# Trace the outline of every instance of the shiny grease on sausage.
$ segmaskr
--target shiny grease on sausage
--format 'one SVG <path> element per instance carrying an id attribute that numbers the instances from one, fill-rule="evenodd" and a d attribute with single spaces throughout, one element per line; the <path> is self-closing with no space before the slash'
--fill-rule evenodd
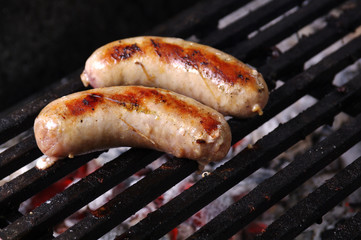
<path id="1" fill-rule="evenodd" d="M 40 113 L 34 122 L 34 130 L 37 143 L 41 151 L 48 156 L 49 163 L 39 168 L 45 168 L 58 159 L 83 154 L 88 152 L 122 146 L 150 148 L 169 153 L 177 157 L 193 159 L 204 165 L 211 161 L 218 161 L 224 158 L 228 152 L 231 142 L 231 134 L 229 126 L 222 115 L 213 109 L 185 96 L 163 89 L 135 86 L 122 86 L 88 90 L 68 95 L 54 101 L 47 105 Z"/>
<path id="2" fill-rule="evenodd" d="M 261 113 L 268 100 L 268 88 L 261 74 L 255 69 L 228 54 L 208 46 L 176 38 L 146 36 L 125 39 L 109 43 L 98 49 L 88 58 L 81 78 L 85 86 L 90 84 L 93 88 L 121 85 L 143 85 L 168 89 L 193 98 L 215 109 L 223 114 L 243 118 L 250 117 Z"/>

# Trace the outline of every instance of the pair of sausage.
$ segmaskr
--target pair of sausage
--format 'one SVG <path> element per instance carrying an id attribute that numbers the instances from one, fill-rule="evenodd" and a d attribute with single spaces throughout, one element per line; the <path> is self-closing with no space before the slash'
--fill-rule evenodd
<path id="1" fill-rule="evenodd" d="M 256 114 L 260 114 L 268 99 L 268 88 L 261 75 L 254 69 L 231 56 L 213 48 L 175 38 L 147 37 L 137 37 L 110 43 L 96 50 L 87 61 L 81 78 L 85 86 L 91 84 L 95 89 L 72 94 L 54 101 L 44 108 L 35 120 L 34 129 L 37 143 L 41 151 L 49 157 L 38 168 L 47 168 L 57 159 L 86 153 L 91 151 L 120 146 L 143 147 L 156 149 L 180 157 L 196 160 L 202 166 L 211 161 L 220 161 L 228 153 L 231 141 L 231 133 L 229 127 L 222 114 L 243 118 L 250 117 Z"/>

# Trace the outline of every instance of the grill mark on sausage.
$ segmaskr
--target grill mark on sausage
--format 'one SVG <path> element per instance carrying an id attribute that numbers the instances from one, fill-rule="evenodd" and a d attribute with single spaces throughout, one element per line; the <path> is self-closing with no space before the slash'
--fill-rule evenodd
<path id="1" fill-rule="evenodd" d="M 177 114 L 182 115 L 189 115 L 196 118 L 200 119 L 200 122 L 205 131 L 210 135 L 213 131 L 217 130 L 220 124 L 218 120 L 211 116 L 207 113 L 201 113 L 197 107 L 189 104 L 179 99 L 174 98 L 167 94 L 164 94 L 152 89 L 144 91 L 142 90 L 139 97 L 142 99 L 146 99 L 153 98 L 155 102 L 165 105 L 168 111 L 177 111 Z"/>
<path id="2" fill-rule="evenodd" d="M 175 98 L 166 92 L 162 93 L 154 89 L 148 89 L 137 87 L 133 87 L 120 94 L 109 94 L 103 95 L 95 91 L 80 98 L 70 100 L 65 102 L 65 104 L 69 110 L 69 114 L 73 116 L 77 116 L 91 112 L 95 110 L 99 104 L 105 101 L 111 102 L 125 108 L 129 111 L 136 111 L 148 114 L 156 114 L 153 110 L 148 108 L 146 102 L 153 102 L 156 104 L 162 104 L 166 111 L 172 112 L 176 111 L 177 115 L 190 116 L 197 118 L 206 132 L 210 135 L 219 128 L 220 121 L 208 113 L 199 111 L 199 108 L 180 99 Z"/>
<path id="3" fill-rule="evenodd" d="M 152 39 L 150 39 L 151 43 L 153 46 L 155 50 L 155 51 L 160 58 L 162 55 L 158 49 L 160 48 L 160 46 L 158 42 L 156 42 Z"/>
<path id="4" fill-rule="evenodd" d="M 142 53 L 143 52 L 136 43 L 129 45 L 123 44 L 119 44 L 114 46 L 110 48 L 106 54 L 106 56 L 107 56 L 116 61 L 126 60 L 130 58 L 134 55 L 138 53 Z"/>
<path id="5" fill-rule="evenodd" d="M 147 108 L 144 103 L 144 99 L 131 92 L 123 92 L 125 93 L 108 95 L 105 99 L 112 102 L 117 104 L 125 108 L 129 111 L 135 111 L 142 112 L 148 114 L 153 112 Z"/>
<path id="6" fill-rule="evenodd" d="M 103 95 L 101 94 L 88 94 L 83 98 L 73 99 L 69 101 L 66 101 L 65 104 L 69 111 L 71 115 L 76 116 L 78 116 L 84 114 L 88 112 L 94 111 L 98 104 L 103 102 Z"/>
<path id="7" fill-rule="evenodd" d="M 178 65 L 182 65 L 187 70 L 194 69 L 202 73 L 203 76 L 214 80 L 218 82 L 224 82 L 232 86 L 235 84 L 244 84 L 242 85 L 254 84 L 253 78 L 248 71 L 244 69 L 244 67 L 240 65 L 238 61 L 232 59 L 228 61 L 221 59 L 215 54 L 207 50 L 190 47 L 186 47 L 175 44 L 167 43 L 158 39 L 151 39 L 151 46 L 160 58 L 160 60 L 169 64 Z"/>

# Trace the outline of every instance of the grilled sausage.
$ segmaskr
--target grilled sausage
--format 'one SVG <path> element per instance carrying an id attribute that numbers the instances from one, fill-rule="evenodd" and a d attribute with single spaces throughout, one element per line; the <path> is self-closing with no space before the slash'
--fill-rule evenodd
<path id="1" fill-rule="evenodd" d="M 81 78 L 85 86 L 90 85 L 95 88 L 119 85 L 141 85 L 168 89 L 193 98 L 215 109 L 223 114 L 243 118 L 249 117 L 261 112 L 268 100 L 268 88 L 261 74 L 255 69 L 247 65 L 230 55 L 210 47 L 176 38 L 154 37 L 153 36 L 130 38 L 112 42 L 96 50 L 87 60 Z"/>
<path id="2" fill-rule="evenodd" d="M 58 159 L 113 147 L 124 146 L 150 148 L 169 153 L 177 157 L 193 159 L 204 165 L 211 161 L 217 161 L 223 159 L 230 149 L 231 136 L 230 129 L 222 114 L 190 98 L 167 90 L 140 86 L 120 86 L 116 87 L 93 89 L 71 94 L 58 99 L 47 105 L 35 119 L 34 128 L 37 145 L 44 154 L 48 156 L 44 166 L 37 165 L 41 168 L 45 168 Z"/>

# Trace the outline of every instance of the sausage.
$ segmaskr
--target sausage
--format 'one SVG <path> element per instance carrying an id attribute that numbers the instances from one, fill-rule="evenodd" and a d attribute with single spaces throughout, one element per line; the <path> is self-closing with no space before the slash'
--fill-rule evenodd
<path id="1" fill-rule="evenodd" d="M 250 117 L 261 113 L 268 100 L 268 88 L 261 74 L 257 70 L 242 62 L 230 55 L 208 46 L 176 38 L 146 36 L 130 38 L 112 42 L 97 49 L 87 60 L 81 78 L 82 82 L 86 86 L 90 85 L 95 88 L 119 85 L 141 85 L 168 89 L 193 98 L 215 109 L 223 114 L 243 118 Z"/>
<path id="2" fill-rule="evenodd" d="M 37 145 L 47 158 L 38 164 L 38 168 L 46 168 L 59 159 L 115 147 L 124 146 L 150 148 L 165 152 L 180 158 L 187 158 L 198 161 L 201 167 L 211 161 L 218 161 L 224 158 L 228 152 L 231 144 L 231 134 L 229 126 L 222 115 L 213 109 L 185 96 L 163 89 L 139 86 L 115 86 L 88 90 L 71 94 L 58 99 L 50 103 L 39 113 L 34 123 L 34 129 Z"/>

